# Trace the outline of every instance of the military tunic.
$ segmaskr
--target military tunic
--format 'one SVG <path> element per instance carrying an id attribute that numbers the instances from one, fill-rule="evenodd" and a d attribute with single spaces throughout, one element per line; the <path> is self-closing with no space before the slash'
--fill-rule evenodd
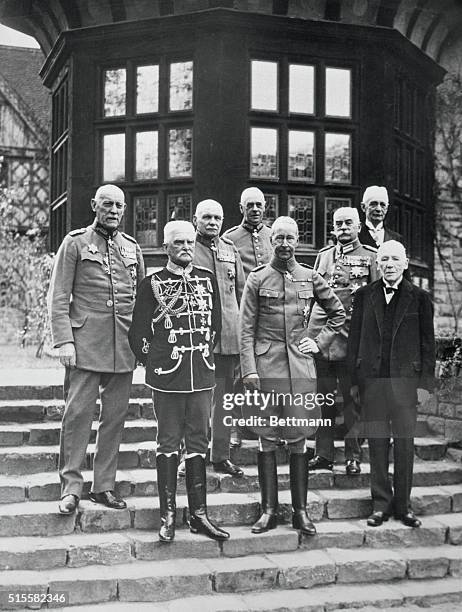
<path id="1" fill-rule="evenodd" d="M 213 352 L 214 340 L 218 339 L 221 325 L 220 305 L 216 280 L 211 271 L 197 266 L 191 266 L 184 274 L 170 269 L 171 263 L 160 271 L 145 278 L 140 287 L 129 335 L 130 344 L 139 362 L 146 366 L 146 384 L 159 391 L 180 393 L 191 393 L 195 391 L 214 388 L 215 383 L 214 373 L 215 369 Z"/>
<path id="2" fill-rule="evenodd" d="M 238 251 L 242 261 L 245 277 L 247 278 L 250 272 L 257 266 L 268 263 L 272 256 L 272 252 L 270 240 L 271 232 L 270 228 L 261 223 L 257 228 L 244 222 L 227 230 L 223 235 L 223 237 L 231 240 L 236 247 Z"/>
<path id="3" fill-rule="evenodd" d="M 341 245 L 325 247 L 320 251 L 314 264 L 314 268 L 332 288 L 344 307 L 346 314 L 345 322 L 331 344 L 325 350 L 321 349 L 322 356 L 331 361 L 338 361 L 346 359 L 347 343 L 355 292 L 361 287 L 380 277 L 376 264 L 376 249 L 366 245 L 362 245 L 357 239 L 340 249 Z M 309 337 L 316 335 L 324 326 L 328 316 L 319 304 L 314 304 L 308 328 Z"/>
<path id="4" fill-rule="evenodd" d="M 74 341 L 78 368 L 98 372 L 128 372 L 135 368 L 135 359 L 128 342 L 128 331 L 136 298 L 137 286 L 144 276 L 144 264 L 140 248 L 133 238 L 121 232 L 116 232 L 111 238 L 94 223 L 88 227 L 73 231 L 65 237 L 57 253 L 49 293 L 49 302 L 52 334 L 54 348 Z"/>
<path id="5" fill-rule="evenodd" d="M 261 391 L 300 394 L 316 392 L 316 370 L 312 355 L 302 353 L 298 348 L 301 338 L 308 337 L 314 339 L 321 350 L 327 350 L 341 327 L 345 317 L 343 306 L 329 286 L 318 273 L 305 265 L 295 262 L 285 272 L 274 259 L 271 263 L 253 270 L 248 277 L 241 305 L 240 326 L 241 369 L 244 378 L 251 373 L 257 373 L 261 381 Z M 327 313 L 327 321 L 316 335 L 309 334 L 307 327 L 313 302 L 319 303 Z M 307 410 L 302 406 L 285 406 L 284 416 L 318 418 L 319 408 Z M 302 427 L 286 428 L 283 437 L 287 439 L 298 439 L 311 435 L 317 427 Z M 263 437 L 278 439 L 279 433 L 270 429 L 260 432 Z"/>

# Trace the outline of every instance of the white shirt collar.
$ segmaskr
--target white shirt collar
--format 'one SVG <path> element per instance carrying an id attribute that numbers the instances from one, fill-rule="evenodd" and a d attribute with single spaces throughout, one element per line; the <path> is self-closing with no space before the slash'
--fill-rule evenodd
<path id="1" fill-rule="evenodd" d="M 390 284 L 385 281 L 385 279 L 383 279 L 383 280 L 385 287 L 391 287 L 395 289 L 399 289 L 398 288 L 403 279 L 403 274 L 394 284 Z"/>
<path id="2" fill-rule="evenodd" d="M 370 221 L 366 219 L 365 223 L 369 230 L 371 230 L 375 232 L 378 232 L 384 229 L 383 224 L 383 222 L 381 222 L 376 226 L 373 225 Z"/>

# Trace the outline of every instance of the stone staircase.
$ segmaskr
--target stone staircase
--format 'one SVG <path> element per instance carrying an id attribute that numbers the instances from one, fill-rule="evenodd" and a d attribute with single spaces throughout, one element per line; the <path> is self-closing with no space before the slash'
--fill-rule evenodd
<path id="1" fill-rule="evenodd" d="M 250 534 L 250 526 L 259 516 L 259 493 L 256 463 L 256 441 L 245 441 L 232 458 L 246 469 L 243 480 L 208 472 L 208 504 L 210 517 L 229 528 L 232 539 L 221 544 L 190 533 L 186 526 L 187 502 L 183 479 L 179 481 L 177 534 L 174 544 L 160 544 L 157 539 L 159 519 L 155 463 L 155 423 L 151 402 L 143 385 L 134 385 L 121 449 L 116 489 L 127 501 L 128 509 L 116 512 L 83 499 L 75 516 L 62 516 L 57 513 L 59 490 L 57 467 L 60 420 L 63 409 L 60 387 L 0 387 L 0 610 L 16 607 L 6 601 L 6 593 L 67 593 L 71 610 L 103 610 L 221 611 L 241 610 L 322 612 L 346 608 L 415 610 L 444 602 L 444 610 L 462 610 L 462 465 L 448 458 L 446 441 L 428 436 L 424 420 L 419 421 L 415 446 L 416 460 L 412 506 L 423 519 L 423 526 L 415 531 L 392 519 L 379 528 L 368 528 L 364 520 L 371 510 L 367 445 L 362 475 L 347 478 L 343 466 L 343 442 L 336 443 L 338 466 L 333 471 L 310 474 L 308 503 L 310 514 L 317 524 L 317 536 L 300 538 L 290 525 L 289 475 L 285 448 L 278 451 L 281 523 L 277 529 L 261 535 Z M 89 491 L 94 447 L 89 445 L 85 467 L 85 492 Z M 32 602 L 30 608 L 41 606 Z"/>

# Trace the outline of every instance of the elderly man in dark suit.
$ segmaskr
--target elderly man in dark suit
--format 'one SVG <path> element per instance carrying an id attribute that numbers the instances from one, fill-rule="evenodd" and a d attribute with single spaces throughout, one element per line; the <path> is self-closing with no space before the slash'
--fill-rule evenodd
<path id="1" fill-rule="evenodd" d="M 365 431 L 369 441 L 371 472 L 371 489 L 373 512 L 366 522 L 372 527 L 380 526 L 392 513 L 407 526 L 418 527 L 422 524 L 412 511 L 410 505 L 413 472 L 414 436 L 416 421 L 416 404 L 425 402 L 434 386 L 435 352 L 432 303 L 429 294 L 406 280 L 402 275 L 409 264 L 404 247 L 400 242 L 392 240 L 382 244 L 377 251 L 377 264 L 383 278 L 358 290 L 355 298 L 348 345 L 348 360 L 351 369 L 352 395 L 361 398 Z M 393 435 L 394 468 L 392 489 L 388 476 L 390 439 Z"/>
<path id="2" fill-rule="evenodd" d="M 365 215 L 365 222 L 362 226 L 358 236 L 360 244 L 371 246 L 377 249 L 384 241 L 393 240 L 403 242 L 401 235 L 391 230 L 383 224 L 389 207 L 389 199 L 386 187 L 373 185 L 366 188 L 362 198 L 361 207 Z"/>
<path id="3" fill-rule="evenodd" d="M 54 346 L 58 348 L 60 361 L 66 368 L 64 384 L 65 409 L 62 424 L 59 462 L 62 498 L 59 507 L 60 514 L 70 514 L 74 512 L 82 493 L 83 481 L 81 470 L 90 436 L 97 398 L 102 399 L 94 462 L 94 477 L 89 499 L 115 509 L 126 508 L 126 503 L 114 495 L 114 487 L 119 446 L 122 436 L 128 404 L 135 359 L 128 342 L 128 331 L 131 321 L 138 284 L 144 276 L 144 265 L 140 249 L 135 240 L 118 229 L 126 207 L 124 195 L 121 189 L 113 185 L 103 185 L 97 191 L 91 205 L 96 217 L 92 225 L 72 231 L 65 237 L 57 253 L 49 294 L 50 319 Z"/>

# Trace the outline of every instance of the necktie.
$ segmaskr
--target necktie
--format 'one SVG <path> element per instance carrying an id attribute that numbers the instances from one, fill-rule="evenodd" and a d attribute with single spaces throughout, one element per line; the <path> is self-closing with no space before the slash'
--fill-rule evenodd
<path id="1" fill-rule="evenodd" d="M 386 294 L 391 294 L 396 292 L 397 290 L 397 288 L 390 286 L 385 286 L 385 290 Z"/>

